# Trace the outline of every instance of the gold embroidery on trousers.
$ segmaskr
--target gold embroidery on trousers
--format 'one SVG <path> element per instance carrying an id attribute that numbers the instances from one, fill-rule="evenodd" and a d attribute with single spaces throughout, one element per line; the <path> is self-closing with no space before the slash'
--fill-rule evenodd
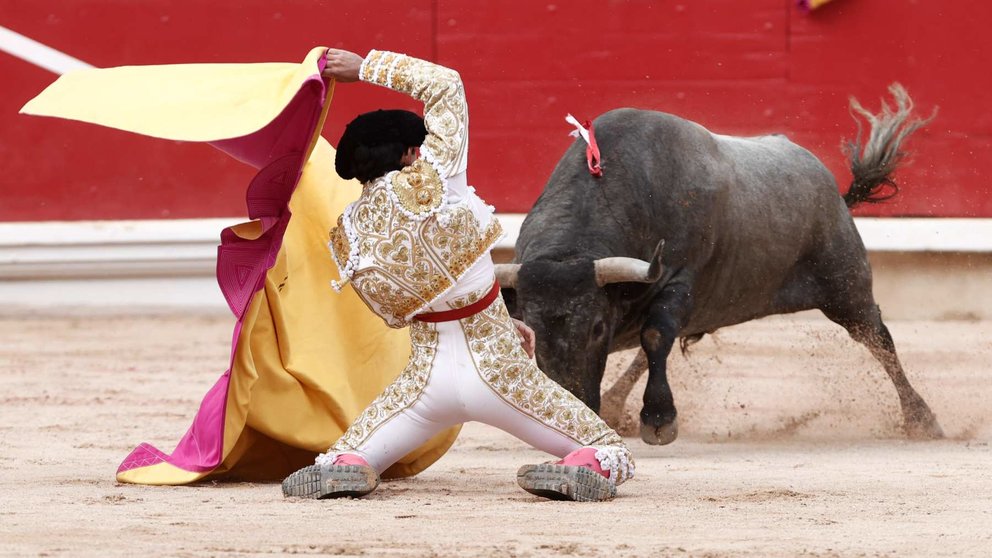
<path id="1" fill-rule="evenodd" d="M 355 451 L 377 430 L 392 418 L 411 406 L 418 400 L 426 387 L 429 380 L 437 350 L 438 336 L 435 324 L 416 322 L 410 327 L 412 350 L 410 360 L 402 373 L 367 407 L 329 451 L 337 453 Z"/>
<path id="2" fill-rule="evenodd" d="M 462 320 L 462 326 L 479 375 L 501 398 L 520 410 L 584 446 L 601 445 L 623 445 L 622 438 L 579 399 L 546 376 L 527 356 L 520 345 L 520 340 L 500 296 L 488 309 Z"/>
<path id="3" fill-rule="evenodd" d="M 596 457 L 604 468 L 610 471 L 612 481 L 620 484 L 631 478 L 635 467 L 633 457 L 620 436 L 579 399 L 544 374 L 527 356 L 522 348 L 514 325 L 500 296 L 485 310 L 460 321 L 479 376 L 498 396 L 521 412 L 582 445 L 597 448 Z M 461 307 L 479 299 L 483 295 L 481 291 L 452 300 L 449 304 L 453 307 Z"/>

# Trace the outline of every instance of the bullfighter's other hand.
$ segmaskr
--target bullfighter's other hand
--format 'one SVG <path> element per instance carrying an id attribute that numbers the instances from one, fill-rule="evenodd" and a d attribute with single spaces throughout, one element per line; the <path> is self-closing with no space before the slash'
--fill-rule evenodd
<path id="1" fill-rule="evenodd" d="M 533 330 L 522 321 L 511 317 L 517 329 L 517 332 L 521 339 L 521 345 L 530 358 L 534 358 L 536 336 Z"/>
<path id="2" fill-rule="evenodd" d="M 345 83 L 358 81 L 360 68 L 364 60 L 361 56 L 349 51 L 331 48 L 325 53 L 326 64 L 322 73 L 322 77 L 335 79 L 338 82 Z"/>

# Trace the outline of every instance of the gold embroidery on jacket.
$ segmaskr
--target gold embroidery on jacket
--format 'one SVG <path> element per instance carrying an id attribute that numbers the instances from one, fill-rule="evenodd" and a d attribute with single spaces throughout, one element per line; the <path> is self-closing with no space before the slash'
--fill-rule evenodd
<path id="1" fill-rule="evenodd" d="M 340 270 L 345 270 L 351 253 L 351 248 L 343 223 L 343 215 L 338 217 L 337 224 L 330 232 L 330 245 L 332 250 L 332 254 Z M 342 273 L 342 279 L 345 279 Z"/>
<path id="2" fill-rule="evenodd" d="M 445 185 L 435 170 L 428 162 L 422 159 L 417 159 L 413 164 L 394 174 L 391 180 L 391 188 L 400 206 L 407 211 L 418 216 L 426 216 L 436 211 L 444 202 Z"/>
<path id="3" fill-rule="evenodd" d="M 389 420 L 415 403 L 419 398 L 427 385 L 437 350 L 438 334 L 434 324 L 417 322 L 410 327 L 412 349 L 410 359 L 405 369 L 362 413 L 335 444 L 330 448 L 330 452 L 345 452 L 357 450 L 365 440 Z"/>
<path id="4" fill-rule="evenodd" d="M 389 186 L 384 178 L 371 184 L 355 204 L 351 214 L 353 237 L 357 239 L 360 264 L 352 276 L 352 284 L 365 303 L 392 327 L 404 327 L 412 316 L 427 307 L 448 289 L 481 257 L 485 255 L 502 235 L 502 228 L 497 219 L 492 218 L 485 230 L 481 230 L 478 220 L 467 206 L 451 206 L 424 220 L 411 218 L 394 205 L 385 190 Z"/>

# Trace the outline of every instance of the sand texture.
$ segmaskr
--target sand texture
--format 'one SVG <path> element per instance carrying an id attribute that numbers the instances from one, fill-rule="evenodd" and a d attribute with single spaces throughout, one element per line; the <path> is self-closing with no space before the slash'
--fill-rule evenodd
<path id="1" fill-rule="evenodd" d="M 0 555 L 196 556 L 305 554 L 355 556 L 983 556 L 992 550 L 992 322 L 894 322 L 889 324 L 910 380 L 931 405 L 949 438 L 935 442 L 908 442 L 900 436 L 896 394 L 880 365 L 839 328 L 822 319 L 772 318 L 724 330 L 696 345 L 688 357 L 672 355 L 670 376 L 681 418 L 681 437 L 672 446 L 654 447 L 628 439 L 638 463 L 637 478 L 620 487 L 620 497 L 610 503 L 584 504 L 541 501 L 518 489 L 513 478 L 517 466 L 547 457 L 489 426 L 469 425 L 451 452 L 418 478 L 389 482 L 364 500 L 296 501 L 282 499 L 278 484 L 216 483 L 174 488 L 119 485 L 113 480 L 117 464 L 142 440 L 169 451 L 188 427 L 202 396 L 226 366 L 232 318 L 214 315 L 175 316 L 84 315 L 73 316 L 10 314 L 0 320 Z M 627 414 L 636 418 L 644 378 L 629 398 Z M 614 378 L 632 354 L 613 356 L 607 378 Z"/>

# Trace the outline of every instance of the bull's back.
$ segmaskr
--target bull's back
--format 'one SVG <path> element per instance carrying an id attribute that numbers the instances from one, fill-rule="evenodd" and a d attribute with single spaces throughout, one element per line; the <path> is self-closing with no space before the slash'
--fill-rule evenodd
<path id="1" fill-rule="evenodd" d="M 747 251 L 752 261 L 764 263 L 766 269 L 777 269 L 790 262 L 817 242 L 820 232 L 834 220 L 836 210 L 844 205 L 831 174 L 821 162 L 809 152 L 781 135 L 743 138 L 713 134 L 724 168 L 731 169 L 721 213 L 723 224 L 721 243 L 726 250 Z M 770 241 L 782 250 L 768 250 Z"/>
<path id="2" fill-rule="evenodd" d="M 853 226 L 831 174 L 819 160 L 806 150 L 780 135 L 745 138 L 712 134 L 724 164 L 732 169 L 721 213 L 716 244 L 711 258 L 700 272 L 694 289 L 696 304 L 686 333 L 700 333 L 743 322 L 778 311 L 779 292 L 801 278 L 801 267 L 812 260 L 830 244 L 848 243 Z"/>
<path id="3" fill-rule="evenodd" d="M 856 231 L 830 172 L 813 154 L 781 135 L 739 137 L 715 134 L 698 124 L 673 115 L 651 111 L 622 109 L 608 113 L 596 121 L 607 181 L 612 167 L 623 167 L 612 178 L 626 183 L 613 188 L 631 193 L 636 198 L 624 206 L 643 214 L 631 220 L 640 220 L 652 234 L 651 241 L 637 240 L 646 251 L 660 238 L 666 239 L 665 265 L 688 270 L 692 277 L 694 305 L 685 334 L 701 333 L 775 313 L 777 293 L 795 278 L 796 267 L 830 246 L 857 249 Z"/>

